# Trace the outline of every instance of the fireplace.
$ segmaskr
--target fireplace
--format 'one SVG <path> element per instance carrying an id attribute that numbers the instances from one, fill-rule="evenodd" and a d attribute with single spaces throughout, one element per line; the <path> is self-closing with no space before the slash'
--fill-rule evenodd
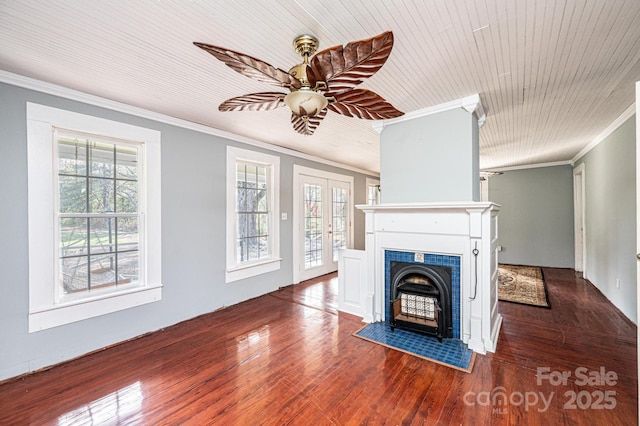
<path id="1" fill-rule="evenodd" d="M 390 267 L 390 278 L 389 323 L 392 331 L 396 328 L 401 328 L 437 337 L 440 342 L 444 338 L 453 338 L 452 311 L 452 290 L 451 267 L 428 265 L 419 263 L 391 262 Z"/>
<path id="2" fill-rule="evenodd" d="M 365 212 L 365 250 L 343 250 L 339 262 L 339 310 L 360 316 L 369 323 L 385 321 L 388 325 L 394 315 L 391 301 L 398 299 L 397 293 L 392 299 L 391 262 L 397 262 L 450 268 L 451 286 L 437 287 L 437 303 L 412 296 L 434 298 L 432 290 L 415 293 L 416 286 L 407 286 L 409 297 L 405 297 L 405 312 L 414 315 L 418 308 L 406 309 L 413 300 L 429 304 L 423 310 L 428 311 L 427 320 L 437 320 L 437 329 L 432 322 L 418 331 L 438 337 L 459 339 L 471 349 L 482 354 L 495 351 L 502 319 L 498 311 L 497 286 L 497 219 L 499 206 L 489 202 L 451 202 L 447 203 L 418 203 L 361 205 L 356 207 Z M 448 305 L 446 293 L 450 294 L 451 314 L 435 318 L 439 308 Z M 439 276 L 442 269 L 430 268 L 431 273 Z M 416 326 L 405 322 L 405 318 L 400 318 L 402 326 Z M 432 302 L 434 313 L 431 318 Z"/>

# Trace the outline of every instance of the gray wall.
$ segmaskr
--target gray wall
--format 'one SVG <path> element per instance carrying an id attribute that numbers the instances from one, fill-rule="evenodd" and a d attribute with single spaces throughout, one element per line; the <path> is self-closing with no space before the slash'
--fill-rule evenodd
<path id="1" fill-rule="evenodd" d="M 289 220 L 281 222 L 281 254 L 283 261 L 279 271 L 228 284 L 225 283 L 225 215 L 226 145 L 230 144 L 258 151 L 262 150 L 217 137 L 5 84 L 0 84 L 0 215 L 3 225 L 0 229 L 0 290 L 0 380 L 60 362 L 100 348 L 263 294 L 292 283 L 292 197 L 293 165 L 297 164 L 354 176 L 355 203 L 366 203 L 365 175 L 277 153 L 281 158 L 281 212 L 288 213 Z M 26 102 L 33 102 L 162 131 L 162 268 L 164 288 L 162 301 L 30 334 L 28 328 L 27 152 L 26 129 Z M 355 248 L 364 248 L 364 215 L 359 210 L 355 215 Z"/>
<path id="2" fill-rule="evenodd" d="M 576 166 L 585 163 L 586 239 L 586 277 L 613 303 L 633 321 L 637 322 L 636 233 L 636 125 L 634 116 L 588 153 L 576 162 Z M 620 279 L 620 289 L 616 288 L 616 279 Z"/>
<path id="3" fill-rule="evenodd" d="M 573 268 L 575 263 L 574 250 L 573 213 L 573 188 L 572 167 L 567 165 L 508 171 L 502 175 L 490 177 L 488 183 L 489 200 L 502 206 L 499 215 L 499 244 L 503 246 L 503 251 L 498 254 L 500 263 Z"/>
<path id="4" fill-rule="evenodd" d="M 381 202 L 386 203 L 460 201 L 480 201 L 479 176 L 478 124 L 475 115 L 460 108 L 386 126 L 381 135 L 381 178 Z"/>

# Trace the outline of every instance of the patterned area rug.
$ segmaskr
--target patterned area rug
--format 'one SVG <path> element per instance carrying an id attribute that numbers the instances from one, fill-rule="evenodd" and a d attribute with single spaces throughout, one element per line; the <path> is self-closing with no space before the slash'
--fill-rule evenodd
<path id="1" fill-rule="evenodd" d="M 498 300 L 541 307 L 550 308 L 547 290 L 542 271 L 539 267 L 499 264 L 498 287 Z"/>

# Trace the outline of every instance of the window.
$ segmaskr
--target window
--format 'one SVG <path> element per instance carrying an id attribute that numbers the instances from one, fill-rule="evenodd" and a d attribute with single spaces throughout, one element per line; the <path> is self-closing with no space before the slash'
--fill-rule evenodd
<path id="1" fill-rule="evenodd" d="M 240 161 L 236 161 L 236 212 L 238 224 L 238 232 L 236 244 L 237 254 L 236 259 L 238 263 L 246 263 L 270 258 L 269 245 L 269 194 L 271 169 L 270 165 L 256 164 Z"/>
<path id="2" fill-rule="evenodd" d="M 279 186 L 279 157 L 232 147 L 227 147 L 227 260 L 226 281 L 230 282 L 279 269 L 281 260 L 279 256 L 279 206 L 278 202 Z"/>
<path id="3" fill-rule="evenodd" d="M 380 203 L 380 181 L 368 178 L 366 179 L 367 193 L 367 205 L 375 205 Z"/>
<path id="4" fill-rule="evenodd" d="M 160 143 L 160 132 L 35 104 L 27 103 L 29 202 L 29 331 L 33 332 L 161 300 Z"/>
<path id="5" fill-rule="evenodd" d="M 60 278 L 59 299 L 75 299 L 89 296 L 101 291 L 109 291 L 128 286 L 138 286 L 144 281 L 140 276 L 140 266 L 141 248 L 139 242 L 139 225 L 142 221 L 139 208 L 140 181 L 139 156 L 143 145 L 133 142 L 102 140 L 95 136 L 57 129 L 54 136 L 58 160 L 57 193 L 58 217 L 56 223 L 58 227 L 56 234 L 60 250 L 57 274 Z"/>

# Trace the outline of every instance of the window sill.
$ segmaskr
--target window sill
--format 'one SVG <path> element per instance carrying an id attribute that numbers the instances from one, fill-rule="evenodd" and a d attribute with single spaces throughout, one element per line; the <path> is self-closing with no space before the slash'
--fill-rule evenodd
<path id="1" fill-rule="evenodd" d="M 233 267 L 226 269 L 226 283 L 232 282 L 277 270 L 279 270 L 282 259 L 280 257 L 263 261 Z"/>
<path id="2" fill-rule="evenodd" d="M 162 296 L 162 284 L 157 284 L 152 286 L 129 289 L 123 292 L 107 294 L 97 298 L 89 299 L 84 299 L 44 308 L 32 311 L 29 315 L 29 333 L 35 332 L 82 320 L 91 318 L 126 309 L 161 300 Z"/>

